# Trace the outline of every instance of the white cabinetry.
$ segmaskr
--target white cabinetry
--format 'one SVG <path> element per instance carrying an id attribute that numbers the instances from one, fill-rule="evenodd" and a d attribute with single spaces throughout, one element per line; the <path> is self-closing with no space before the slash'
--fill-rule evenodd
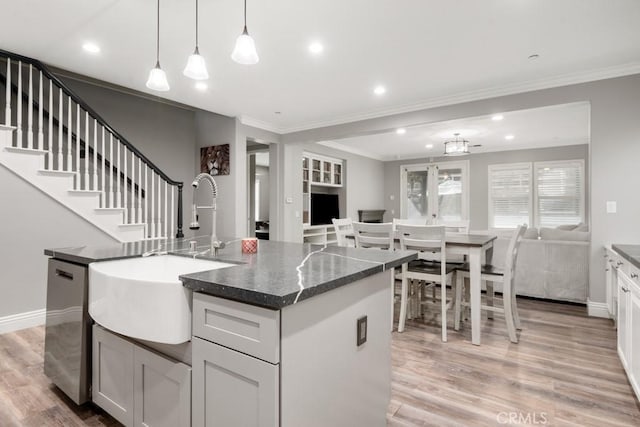
<path id="1" fill-rule="evenodd" d="M 343 186 L 343 160 L 305 152 L 302 161 L 302 170 L 303 174 L 302 179 L 303 209 L 303 224 L 307 226 L 311 224 L 311 198 L 312 186 L 321 187 L 339 188 Z"/>
<path id="2" fill-rule="evenodd" d="M 611 300 L 611 304 L 615 307 L 617 332 L 617 350 L 620 358 L 629 380 L 638 398 L 640 399 L 640 269 L 628 261 L 615 251 L 609 250 L 607 254 L 607 265 L 609 269 L 607 273 L 607 284 L 609 288 L 607 292 L 607 304 Z"/>
<path id="3" fill-rule="evenodd" d="M 303 242 L 308 243 L 324 245 L 329 245 L 337 243 L 337 239 L 335 229 L 333 225 L 319 225 L 315 226 L 303 226 Z"/>
<path id="4" fill-rule="evenodd" d="M 155 427 L 189 427 L 191 423 L 191 368 L 187 365 L 162 356 L 146 349 L 95 324 L 93 330 L 93 355 L 92 398 L 94 402 L 126 426 Z"/>

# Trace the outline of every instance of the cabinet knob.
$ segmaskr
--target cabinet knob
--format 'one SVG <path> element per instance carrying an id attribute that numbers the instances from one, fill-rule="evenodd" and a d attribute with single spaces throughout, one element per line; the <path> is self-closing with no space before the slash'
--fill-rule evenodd
<path id="1" fill-rule="evenodd" d="M 622 291 L 626 293 L 630 291 L 626 288 L 622 287 L 622 289 L 621 287 Z"/>
<path id="2" fill-rule="evenodd" d="M 616 265 L 619 266 L 620 266 L 624 263 L 622 261 L 618 261 Z"/>
<path id="3" fill-rule="evenodd" d="M 631 275 L 630 275 L 632 279 L 636 279 L 638 278 L 638 274 L 636 273 L 631 273 Z"/>

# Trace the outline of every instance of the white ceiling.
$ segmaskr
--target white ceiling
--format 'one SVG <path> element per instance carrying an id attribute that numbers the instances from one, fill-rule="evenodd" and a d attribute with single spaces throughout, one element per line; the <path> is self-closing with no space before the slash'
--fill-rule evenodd
<path id="1" fill-rule="evenodd" d="M 458 133 L 472 145 L 481 144 L 481 147 L 471 147 L 470 152 L 475 153 L 563 146 L 589 143 L 589 131 L 590 104 L 583 102 L 501 113 L 502 120 L 494 121 L 495 114 L 448 121 L 424 124 L 405 128 L 406 133 L 398 134 L 395 129 L 381 134 L 358 136 L 332 141 L 324 141 L 319 144 L 383 161 L 442 156 L 444 151 L 444 141 L 454 139 L 454 134 Z M 512 135 L 514 139 L 508 140 L 504 138 L 508 135 Z M 427 143 L 433 147 L 427 148 Z"/>
<path id="2" fill-rule="evenodd" d="M 200 0 L 200 49 L 207 62 L 211 77 L 208 91 L 201 94 L 181 72 L 194 46 L 194 0 L 161 0 L 161 63 L 169 78 L 172 90 L 159 96 L 225 115 L 239 116 L 247 123 L 284 132 L 495 95 L 640 72 L 640 0 L 564 0 L 458 0 L 328 0 L 314 1 L 288 0 L 248 1 L 248 28 L 255 39 L 261 60 L 256 66 L 241 66 L 228 57 L 242 28 L 242 0 Z M 7 0 L 3 2 L 0 30 L 0 48 L 42 60 L 46 63 L 133 89 L 151 93 L 144 85 L 149 71 L 155 63 L 155 0 Z M 80 46 L 89 39 L 100 45 L 103 51 L 95 57 L 84 53 Z M 317 57 L 306 50 L 311 41 L 321 41 L 326 49 Z M 371 90 L 378 84 L 385 84 L 387 93 L 379 98 Z M 527 59 L 533 53 L 541 55 L 535 62 Z"/>

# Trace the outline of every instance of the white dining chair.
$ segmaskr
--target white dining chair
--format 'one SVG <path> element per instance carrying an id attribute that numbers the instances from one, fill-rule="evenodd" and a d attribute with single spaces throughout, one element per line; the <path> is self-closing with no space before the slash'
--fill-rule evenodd
<path id="1" fill-rule="evenodd" d="M 481 280 L 485 283 L 487 304 L 481 306 L 482 310 L 487 310 L 490 318 L 493 312 L 503 313 L 511 342 L 518 343 L 516 330 L 521 329 L 517 307 L 515 287 L 515 272 L 519 247 L 523 236 L 527 228 L 527 225 L 520 225 L 516 229 L 511 238 L 506 252 L 504 268 L 499 268 L 493 265 L 483 265 L 481 272 Z M 468 289 L 465 282 L 469 275 L 469 265 L 465 264 L 457 268 L 456 276 L 454 326 L 454 330 L 459 330 L 462 314 L 462 307 L 469 307 Z M 494 282 L 502 283 L 502 295 L 503 307 L 494 306 Z M 465 297 L 463 302 L 463 294 Z"/>
<path id="2" fill-rule="evenodd" d="M 334 226 L 338 246 L 346 247 L 350 246 L 353 247 L 354 243 L 353 239 L 349 239 L 346 237 L 353 234 L 353 222 L 351 218 L 345 218 L 337 219 L 333 218 L 332 222 Z"/>
<path id="3" fill-rule="evenodd" d="M 407 316 L 408 294 L 408 280 L 425 282 L 428 286 L 440 285 L 441 319 L 442 341 L 447 342 L 447 311 L 451 308 L 453 299 L 448 303 L 446 287 L 448 282 L 452 284 L 455 270 L 455 266 L 446 264 L 445 226 L 409 225 L 398 224 L 397 229 L 401 250 L 419 250 L 419 259 L 402 265 L 401 275 L 402 283 L 400 315 L 398 327 L 398 332 L 403 332 Z M 438 261 L 433 261 L 434 255 L 438 257 Z"/>
<path id="4" fill-rule="evenodd" d="M 393 225 L 393 223 L 373 223 L 353 222 L 353 228 L 356 248 L 374 248 L 395 251 L 394 239 L 395 235 Z M 395 272 L 392 271 L 390 289 L 391 287 L 391 332 L 393 327 L 395 296 Z"/>

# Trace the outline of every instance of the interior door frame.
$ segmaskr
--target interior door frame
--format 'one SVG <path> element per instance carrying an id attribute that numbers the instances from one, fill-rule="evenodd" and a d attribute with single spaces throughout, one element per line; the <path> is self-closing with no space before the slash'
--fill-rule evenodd
<path id="1" fill-rule="evenodd" d="M 428 203 L 430 215 L 434 206 L 437 208 L 437 201 L 435 206 L 432 202 L 435 192 L 436 181 L 431 176 L 431 171 L 441 168 L 460 168 L 462 172 L 462 220 L 469 220 L 470 193 L 469 184 L 470 164 L 469 160 L 454 160 L 450 161 L 446 161 L 400 165 L 400 190 L 398 194 L 400 195 L 400 218 L 406 218 L 407 212 L 407 199 L 406 195 L 407 181 L 407 172 L 429 170 L 428 188 L 430 189 L 429 194 L 430 194 Z M 435 178 L 438 177 L 436 172 Z"/>

